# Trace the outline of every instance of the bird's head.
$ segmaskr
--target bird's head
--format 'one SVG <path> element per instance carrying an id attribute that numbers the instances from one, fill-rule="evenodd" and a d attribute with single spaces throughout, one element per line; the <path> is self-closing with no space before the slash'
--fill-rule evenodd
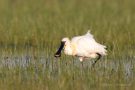
<path id="1" fill-rule="evenodd" d="M 59 48 L 55 54 L 55 57 L 60 57 L 61 56 L 61 52 L 66 44 L 69 43 L 70 39 L 69 41 L 69 38 L 65 37 L 67 38 L 63 38 L 61 41 L 61 44 Z"/>
<path id="2" fill-rule="evenodd" d="M 65 44 L 69 42 L 70 41 L 69 38 L 66 37 L 62 39 L 61 42 L 64 42 Z"/>

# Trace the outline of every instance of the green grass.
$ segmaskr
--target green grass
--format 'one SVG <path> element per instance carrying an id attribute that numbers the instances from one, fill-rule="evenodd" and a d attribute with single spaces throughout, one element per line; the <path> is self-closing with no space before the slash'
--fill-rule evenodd
<path id="1" fill-rule="evenodd" d="M 135 89 L 134 85 L 135 83 L 134 77 L 135 69 L 134 71 L 135 50 L 134 52 L 135 46 L 135 4 L 134 6 L 135 1 L 131 0 L 0 0 L 0 90 L 55 90 L 85 90 L 96 89 L 103 90 L 107 89 L 112 90 L 120 90 L 127 89 L 131 90 Z M 91 64 L 94 60 L 85 61 L 83 69 L 78 59 L 70 56 L 61 55 L 63 56 L 59 60 L 55 60 L 54 54 L 60 44 L 60 40 L 64 37 L 72 37 L 78 35 L 82 35 L 86 33 L 88 29 L 91 29 L 91 32 L 99 43 L 106 45 L 108 48 L 108 56 L 100 60 L 94 68 L 91 68 Z"/>

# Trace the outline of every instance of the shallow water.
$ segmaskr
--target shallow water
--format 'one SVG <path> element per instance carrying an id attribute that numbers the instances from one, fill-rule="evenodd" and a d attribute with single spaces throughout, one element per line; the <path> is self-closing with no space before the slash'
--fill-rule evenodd
<path id="1" fill-rule="evenodd" d="M 0 57 L 0 89 L 9 89 L 13 90 L 16 86 L 17 89 L 24 89 L 21 87 L 26 87 L 26 90 L 29 89 L 36 89 L 34 90 L 41 89 L 49 89 L 47 90 L 54 89 L 58 90 L 61 89 L 66 89 L 64 90 L 71 89 L 79 89 L 77 90 L 86 89 L 84 90 L 93 89 L 98 89 L 102 90 L 107 89 L 117 90 L 130 89 L 134 90 L 135 78 L 135 72 L 134 67 L 135 59 L 130 57 L 123 59 L 124 58 L 119 59 L 115 59 L 103 58 L 97 62 L 95 66 L 93 67 L 92 65 L 94 61 L 95 60 L 87 60 L 82 63 L 76 58 L 73 58 L 65 56 L 59 59 L 55 59 L 54 57 L 50 56 L 51 57 L 46 57 L 42 54 L 37 56 L 33 55 L 25 55 L 21 54 L 23 55 L 16 55 L 4 56 Z M 51 84 L 52 85 L 54 86 L 52 88 Z"/>

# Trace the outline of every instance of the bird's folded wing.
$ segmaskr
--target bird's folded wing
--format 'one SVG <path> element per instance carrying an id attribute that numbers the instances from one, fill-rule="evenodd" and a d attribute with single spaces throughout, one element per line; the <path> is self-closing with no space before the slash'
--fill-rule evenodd
<path id="1" fill-rule="evenodd" d="M 96 42 L 94 38 L 89 36 L 90 35 L 85 35 L 83 36 L 82 36 L 76 40 L 78 41 L 74 42 L 76 43 L 76 49 L 78 53 L 83 54 L 94 53 L 98 52 L 101 53 L 105 53 L 105 48 L 104 50 L 105 46 L 100 44 Z"/>

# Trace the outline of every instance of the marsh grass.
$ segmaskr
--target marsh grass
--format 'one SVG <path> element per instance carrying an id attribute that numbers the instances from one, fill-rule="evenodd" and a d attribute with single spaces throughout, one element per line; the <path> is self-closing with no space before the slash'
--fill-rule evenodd
<path id="1" fill-rule="evenodd" d="M 0 3 L 0 67 L 0 89 L 3 90 L 67 90 L 83 90 L 96 89 L 103 90 L 107 89 L 112 90 L 122 90 L 126 89 L 131 90 L 135 89 L 134 85 L 135 83 L 134 72 L 135 74 L 135 60 L 135 51 L 134 53 L 135 45 L 135 11 L 135 7 L 134 5 L 135 1 L 131 0 L 92 0 L 1 0 Z M 81 67 L 81 64 L 78 59 L 73 57 L 64 55 L 59 59 L 54 58 L 54 54 L 58 47 L 60 42 L 61 38 L 65 37 L 72 37 L 76 35 L 81 35 L 86 33 L 88 29 L 91 29 L 91 33 L 94 34 L 95 39 L 108 47 L 108 56 L 103 58 L 98 62 L 94 68 L 91 67 L 91 65 L 94 60 L 89 60 L 84 62 L 84 67 Z"/>

